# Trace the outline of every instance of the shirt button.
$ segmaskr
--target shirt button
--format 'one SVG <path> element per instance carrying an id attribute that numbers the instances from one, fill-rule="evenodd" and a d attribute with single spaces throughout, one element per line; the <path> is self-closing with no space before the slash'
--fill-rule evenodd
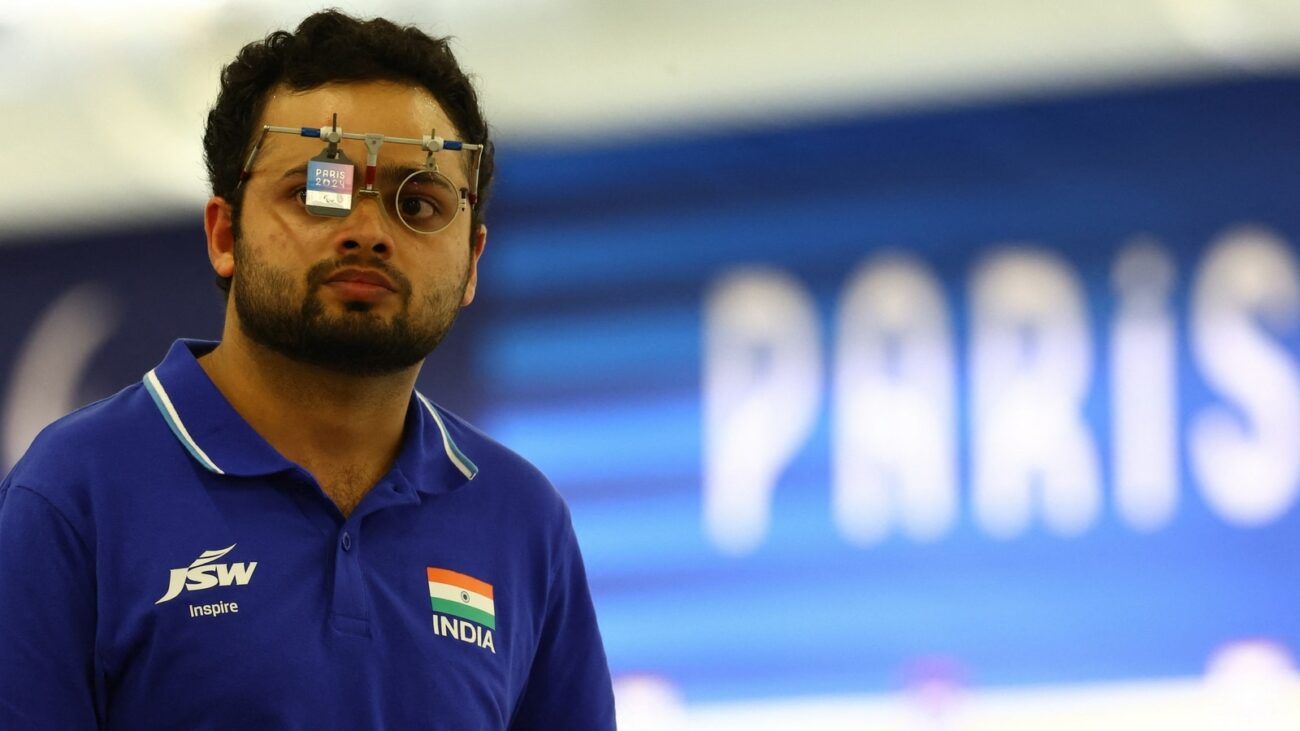
<path id="1" fill-rule="evenodd" d="M 345 531 L 342 535 L 341 543 L 343 550 L 350 551 L 351 546 L 352 542 L 349 532 Z"/>

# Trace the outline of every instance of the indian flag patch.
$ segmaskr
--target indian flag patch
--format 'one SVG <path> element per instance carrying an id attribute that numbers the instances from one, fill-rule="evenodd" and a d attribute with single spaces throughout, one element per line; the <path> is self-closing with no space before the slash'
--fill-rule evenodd
<path id="1" fill-rule="evenodd" d="M 468 575 L 442 568 L 427 567 L 427 574 L 432 610 L 441 614 L 450 615 L 474 622 L 495 631 L 495 610 L 493 586 Z"/>

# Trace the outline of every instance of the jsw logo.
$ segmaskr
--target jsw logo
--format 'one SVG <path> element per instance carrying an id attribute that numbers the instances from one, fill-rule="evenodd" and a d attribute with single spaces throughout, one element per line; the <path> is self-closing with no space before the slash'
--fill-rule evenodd
<path id="1" fill-rule="evenodd" d="M 224 549 L 204 552 L 192 563 L 187 567 L 170 570 L 169 591 L 154 604 L 160 604 L 176 597 L 185 589 L 195 591 L 234 584 L 242 586 L 250 581 L 258 562 L 219 564 L 212 563 L 234 549 L 235 544 Z"/>

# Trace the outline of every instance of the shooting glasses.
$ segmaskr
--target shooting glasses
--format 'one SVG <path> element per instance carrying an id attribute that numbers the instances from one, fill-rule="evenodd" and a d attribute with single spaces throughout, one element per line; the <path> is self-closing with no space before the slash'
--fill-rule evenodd
<path id="1" fill-rule="evenodd" d="M 250 177 L 255 159 L 269 133 L 281 133 L 323 139 L 327 144 L 321 153 L 307 161 L 305 169 L 306 184 L 299 197 L 311 215 L 327 217 L 346 217 L 353 211 L 359 195 L 375 196 L 381 209 L 416 233 L 435 234 L 450 226 L 460 212 L 477 202 L 479 167 L 483 145 L 443 139 L 433 132 L 418 139 L 342 132 L 335 113 L 331 126 L 319 128 L 297 128 L 265 125 L 241 172 L 238 188 Z M 400 183 L 388 190 L 375 186 L 379 149 L 385 142 L 418 146 L 427 152 L 422 168 L 407 168 L 399 171 Z M 465 152 L 472 155 L 469 171 L 470 188 L 458 187 L 438 170 L 434 155 L 443 150 Z M 363 140 L 367 153 L 363 188 L 354 187 L 355 165 L 338 146 L 343 139 Z"/>

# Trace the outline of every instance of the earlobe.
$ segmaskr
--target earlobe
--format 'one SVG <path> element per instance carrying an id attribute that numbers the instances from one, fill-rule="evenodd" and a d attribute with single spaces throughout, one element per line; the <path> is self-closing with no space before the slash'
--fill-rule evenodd
<path id="1" fill-rule="evenodd" d="M 486 244 L 487 230 L 485 225 L 480 225 L 474 236 L 474 241 L 470 254 L 469 273 L 461 307 L 468 306 L 473 300 L 475 295 L 477 283 L 477 266 Z"/>
<path id="2" fill-rule="evenodd" d="M 235 266 L 234 255 L 234 239 L 232 217 L 232 208 L 229 202 L 218 196 L 214 196 L 208 200 L 205 209 L 205 228 L 207 239 L 207 250 L 212 267 L 218 276 L 225 277 L 233 276 Z"/>

